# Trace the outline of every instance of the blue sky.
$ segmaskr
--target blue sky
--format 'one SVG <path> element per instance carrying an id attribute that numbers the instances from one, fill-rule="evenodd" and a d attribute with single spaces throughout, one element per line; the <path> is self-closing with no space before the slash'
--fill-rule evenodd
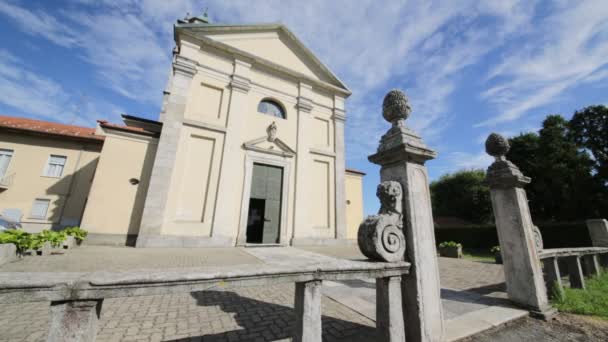
<path id="1" fill-rule="evenodd" d="M 378 168 L 367 161 L 367 156 L 374 152 L 380 137 L 389 126 L 380 116 L 383 95 L 392 88 L 404 89 L 412 102 L 413 113 L 407 124 L 421 134 L 427 144 L 439 152 L 438 158 L 428 163 L 431 178 L 464 168 L 487 167 L 491 159 L 482 152 L 484 139 L 492 130 L 508 135 L 538 129 L 545 114 L 558 113 L 569 118 L 575 110 L 591 104 L 608 104 L 608 2 L 604 0 L 588 1 L 374 1 L 277 1 L 106 0 L 38 1 L 0 0 L 0 113 L 91 126 L 100 118 L 120 123 L 120 112 L 157 120 L 163 88 L 167 79 L 173 45 L 172 24 L 188 12 L 197 14 L 207 7 L 213 21 L 232 24 L 283 22 L 331 69 L 354 91 L 347 103 L 347 165 L 368 172 L 364 184 L 366 213 L 374 213 L 378 206 L 374 194 L 379 179 Z"/>

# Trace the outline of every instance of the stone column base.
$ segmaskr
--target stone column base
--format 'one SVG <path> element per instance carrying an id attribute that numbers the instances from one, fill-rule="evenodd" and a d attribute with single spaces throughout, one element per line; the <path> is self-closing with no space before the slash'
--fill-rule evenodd
<path id="1" fill-rule="evenodd" d="M 557 314 L 558 310 L 552 307 L 550 307 L 541 311 L 535 310 L 529 310 L 530 314 L 530 317 L 543 320 L 545 321 L 549 321 L 553 319 Z"/>

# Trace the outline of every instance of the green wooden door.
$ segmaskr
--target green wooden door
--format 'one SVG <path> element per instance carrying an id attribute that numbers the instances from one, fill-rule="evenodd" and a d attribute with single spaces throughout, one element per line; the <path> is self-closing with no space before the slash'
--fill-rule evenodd
<path id="1" fill-rule="evenodd" d="M 253 224 L 247 226 L 247 242 L 260 243 L 278 243 L 281 224 L 281 201 L 283 169 L 278 167 L 260 164 L 254 164 L 252 176 L 249 215 L 249 222 L 256 222 L 256 218 L 252 216 L 256 211 L 263 210 L 264 214 L 262 218 L 263 222 L 257 225 Z"/>

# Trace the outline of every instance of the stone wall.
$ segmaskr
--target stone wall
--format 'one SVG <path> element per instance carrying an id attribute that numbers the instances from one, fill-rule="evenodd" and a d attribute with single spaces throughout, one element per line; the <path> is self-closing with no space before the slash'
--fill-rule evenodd
<path id="1" fill-rule="evenodd" d="M 18 259 L 16 247 L 14 244 L 0 244 L 0 265 L 7 263 L 12 262 Z"/>

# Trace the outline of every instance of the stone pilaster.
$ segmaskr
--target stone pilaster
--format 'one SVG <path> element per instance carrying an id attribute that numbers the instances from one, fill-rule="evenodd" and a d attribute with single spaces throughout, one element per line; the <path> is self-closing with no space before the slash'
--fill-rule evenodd
<path id="1" fill-rule="evenodd" d="M 299 87 L 298 103 L 296 107 L 297 109 L 297 136 L 296 159 L 296 173 L 295 196 L 295 203 L 301 204 L 295 206 L 294 221 L 292 236 L 292 241 L 305 236 L 311 227 L 309 218 L 309 213 L 305 210 L 309 207 L 303 204 L 309 200 L 306 196 L 306 180 L 309 174 L 308 166 L 310 165 L 310 158 L 309 154 L 310 142 L 308 138 L 311 125 L 311 119 L 310 114 L 313 108 L 312 97 L 312 86 L 300 82 Z"/>
<path id="2" fill-rule="evenodd" d="M 336 239 L 340 240 L 344 240 L 347 238 L 346 215 L 345 175 L 345 145 L 344 140 L 345 136 L 344 131 L 346 117 L 344 107 L 344 99 L 336 96 L 334 100 L 334 114 L 333 112 L 335 151 L 335 199 L 336 205 L 335 209 Z"/>
<path id="3" fill-rule="evenodd" d="M 381 166 L 381 181 L 395 181 L 401 184 L 403 191 L 403 227 L 406 240 L 406 252 L 405 259 L 411 263 L 410 273 L 402 278 L 401 284 L 406 337 L 407 342 L 432 341 L 443 341 L 443 315 L 440 297 L 440 283 L 428 178 L 424 162 L 435 157 L 436 153 L 425 145 L 419 136 L 405 126 L 404 120 L 409 116 L 410 108 L 404 93 L 393 89 L 385 98 L 383 105 L 383 115 L 387 121 L 391 122 L 392 126 L 382 138 L 376 154 L 369 156 L 370 161 Z"/>
<path id="4" fill-rule="evenodd" d="M 242 60 L 234 59 L 234 69 L 230 86 L 231 90 L 227 122 L 219 180 L 216 211 L 211 235 L 212 239 L 223 240 L 229 240 L 235 242 L 239 225 L 238 217 L 234 209 L 235 205 L 241 205 L 243 190 L 235 188 L 235 180 L 226 176 L 232 173 L 227 170 L 234 170 L 243 167 L 242 140 L 245 120 L 244 116 L 251 112 L 248 103 L 248 95 L 250 88 L 250 80 L 251 64 Z M 231 205 L 221 205 L 226 203 Z"/>
<path id="5" fill-rule="evenodd" d="M 504 157 L 509 149 L 508 141 L 500 135 L 493 133 L 488 138 L 486 142 L 486 151 L 497 159 L 488 169 L 486 179 L 490 187 L 491 197 L 503 262 L 508 295 L 512 301 L 528 309 L 539 317 L 549 317 L 555 312 L 548 303 L 547 293 L 534 236 L 534 227 L 528 205 L 526 193 L 523 187 L 530 182 L 530 178 L 524 176 L 516 166 Z"/>
<path id="6" fill-rule="evenodd" d="M 186 58 L 176 55 L 173 64 L 173 74 L 170 83 L 170 88 L 165 95 L 162 112 L 163 128 L 160 136 L 144 207 L 137 243 L 137 247 L 147 247 L 149 239 L 154 239 L 160 235 L 166 212 L 166 207 L 172 173 L 174 166 L 184 114 L 192 79 L 197 71 L 195 62 Z"/>

